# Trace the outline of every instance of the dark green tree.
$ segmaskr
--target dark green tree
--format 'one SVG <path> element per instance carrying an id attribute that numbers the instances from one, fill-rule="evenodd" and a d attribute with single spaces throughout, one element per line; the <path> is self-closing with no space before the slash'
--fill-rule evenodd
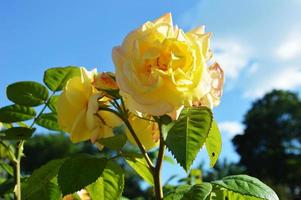
<path id="1" fill-rule="evenodd" d="M 270 182 L 274 185 L 286 185 L 289 189 L 291 194 L 295 195 L 296 197 L 300 195 L 301 185 L 301 102 L 296 93 L 278 90 L 274 90 L 263 97 L 254 102 L 252 106 L 245 116 L 244 120 L 245 128 L 244 134 L 235 136 L 233 141 L 237 151 L 241 157 L 239 164 L 246 167 L 247 172 L 251 175 Z"/>

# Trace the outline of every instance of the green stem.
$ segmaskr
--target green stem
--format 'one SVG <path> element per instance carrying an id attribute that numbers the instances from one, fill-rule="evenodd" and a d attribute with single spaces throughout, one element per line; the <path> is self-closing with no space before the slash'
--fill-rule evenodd
<path id="1" fill-rule="evenodd" d="M 160 123 L 159 123 L 160 141 L 159 147 L 159 151 L 157 160 L 153 175 L 155 188 L 156 199 L 158 200 L 162 200 L 163 198 L 163 190 L 161 180 L 161 172 L 163 160 L 165 148 L 164 140 L 162 131 L 162 127 Z"/>
<path id="2" fill-rule="evenodd" d="M 145 149 L 138 138 L 133 128 L 129 122 L 128 119 L 118 112 L 112 109 L 106 107 L 102 107 L 99 109 L 107 111 L 114 113 L 117 116 L 125 123 L 134 139 L 138 146 L 148 165 L 152 172 L 154 170 L 154 166 Z"/>
<path id="3" fill-rule="evenodd" d="M 15 169 L 15 173 L 14 171 L 15 177 L 15 195 L 17 200 L 21 200 L 22 199 L 21 188 L 21 160 L 23 153 L 23 151 L 25 140 L 22 140 L 18 142 L 16 148 L 16 152 Z M 56 93 L 54 91 L 49 97 L 45 103 L 44 106 L 36 117 L 34 118 L 32 123 L 29 128 L 33 128 L 34 124 L 35 124 L 37 119 L 42 115 L 45 110 L 46 109 L 51 97 Z"/>
<path id="4" fill-rule="evenodd" d="M 16 186 L 15 190 L 16 198 L 17 200 L 21 200 L 21 165 L 21 160 L 23 152 L 23 147 L 25 142 L 26 141 L 22 140 L 21 141 L 17 143 L 16 153 L 15 168 L 15 182 Z"/>

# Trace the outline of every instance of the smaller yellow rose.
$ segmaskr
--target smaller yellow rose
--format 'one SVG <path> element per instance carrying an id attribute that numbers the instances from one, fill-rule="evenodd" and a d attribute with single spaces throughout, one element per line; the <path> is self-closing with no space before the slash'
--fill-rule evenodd
<path id="1" fill-rule="evenodd" d="M 94 142 L 99 138 L 112 136 L 114 127 L 121 124 L 121 120 L 118 120 L 115 115 L 106 111 L 99 111 L 99 104 L 107 104 L 111 100 L 106 97 L 103 97 L 103 94 L 96 89 L 93 85 L 94 80 L 97 74 L 95 70 L 88 72 L 85 68 L 81 68 L 81 76 L 77 76 L 70 79 L 65 86 L 63 91 L 58 100 L 57 104 L 58 122 L 60 126 L 65 132 L 70 133 L 70 137 L 72 142 L 76 143 L 77 142 L 84 141 L 90 139 Z"/>
<path id="2" fill-rule="evenodd" d="M 135 132 L 139 140 L 146 150 L 149 150 L 157 146 L 158 146 L 159 138 L 159 128 L 157 123 L 153 121 L 154 120 L 150 117 L 140 118 L 139 117 L 132 114 L 131 114 L 129 118 L 129 121 Z M 128 139 L 132 144 L 137 145 L 135 140 L 127 127 L 126 130 L 126 134 Z"/>

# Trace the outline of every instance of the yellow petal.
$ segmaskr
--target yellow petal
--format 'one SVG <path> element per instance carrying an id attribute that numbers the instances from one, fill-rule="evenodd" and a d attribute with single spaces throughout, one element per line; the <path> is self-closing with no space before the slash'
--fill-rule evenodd
<path id="1" fill-rule="evenodd" d="M 77 116 L 73 124 L 72 129 L 70 135 L 71 133 L 71 141 L 75 143 L 82 141 L 88 140 L 91 136 L 92 133 L 89 131 L 86 125 L 86 110 L 81 110 L 77 115 Z"/>

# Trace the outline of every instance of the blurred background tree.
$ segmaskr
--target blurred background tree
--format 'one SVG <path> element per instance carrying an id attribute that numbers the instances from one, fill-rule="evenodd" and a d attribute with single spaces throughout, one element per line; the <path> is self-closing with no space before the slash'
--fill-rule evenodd
<path id="1" fill-rule="evenodd" d="M 233 141 L 237 151 L 240 155 L 240 159 L 239 164 L 245 167 L 248 174 L 257 177 L 267 183 L 271 183 L 277 193 L 283 192 L 283 187 L 287 187 L 287 194 L 294 196 L 293 199 L 300 199 L 301 193 L 301 106 L 301 102 L 296 93 L 286 91 L 274 90 L 255 102 L 247 113 L 244 118 L 245 129 L 243 134 L 235 136 Z"/>

